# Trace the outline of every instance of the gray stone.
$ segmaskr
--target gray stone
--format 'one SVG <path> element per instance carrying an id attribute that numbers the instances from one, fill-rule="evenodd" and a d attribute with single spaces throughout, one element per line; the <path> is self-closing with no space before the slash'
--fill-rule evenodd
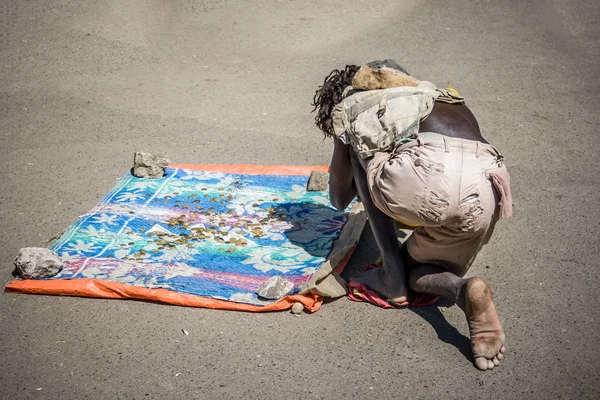
<path id="1" fill-rule="evenodd" d="M 380 69 L 385 67 L 395 69 L 400 71 L 404 73 L 404 74 L 408 74 L 408 72 L 401 66 L 395 61 L 391 59 L 387 59 L 383 60 L 377 60 L 367 63 L 366 65 L 372 69 L 376 71 L 379 71 Z"/>
<path id="2" fill-rule="evenodd" d="M 262 284 L 256 292 L 260 297 L 268 299 L 279 299 L 290 293 L 294 287 L 293 283 L 285 279 L 278 276 L 270 278 Z"/>
<path id="3" fill-rule="evenodd" d="M 14 261 L 16 272 L 19 276 L 25 279 L 35 279 L 52 277 L 60 272 L 63 268 L 64 263 L 58 255 L 52 251 L 46 248 L 27 247 L 20 250 Z"/>
<path id="4" fill-rule="evenodd" d="M 169 160 L 162 156 L 140 151 L 142 152 L 136 152 L 134 156 L 134 160 L 133 175 L 139 178 L 149 178 L 154 179 L 163 177 L 165 174 L 165 168 L 169 165 Z"/>
<path id="5" fill-rule="evenodd" d="M 307 185 L 307 191 L 323 191 L 327 190 L 328 186 L 329 177 L 329 173 L 325 172 L 317 171 L 313 171 L 310 176 Z"/>
<path id="6" fill-rule="evenodd" d="M 304 309 L 304 305 L 302 303 L 298 302 L 295 302 L 291 309 L 291 313 L 297 315 L 301 314 L 302 313 Z"/>

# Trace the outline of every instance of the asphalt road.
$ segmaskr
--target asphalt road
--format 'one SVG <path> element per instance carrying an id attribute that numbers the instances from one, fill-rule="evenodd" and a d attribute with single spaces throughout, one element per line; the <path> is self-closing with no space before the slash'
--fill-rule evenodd
<path id="1" fill-rule="evenodd" d="M 410 398 L 595 399 L 600 391 L 599 312 L 600 200 L 598 117 L 600 45 L 599 8 L 596 1 L 397 1 L 373 3 L 358 1 L 141 1 L 5 0 L 0 3 L 0 280 L 9 281 L 14 257 L 22 246 L 42 246 L 91 208 L 131 166 L 135 150 L 163 152 L 177 163 L 329 164 L 331 146 L 313 125 L 310 105 L 314 91 L 331 69 L 393 57 L 417 77 L 458 88 L 478 118 L 485 136 L 505 154 L 512 177 L 516 216 L 499 224 L 492 242 L 481 253 L 470 273 L 489 280 L 507 333 L 507 357 L 501 366 L 485 374 L 476 370 L 470 361 L 467 324 L 457 306 L 410 311 L 385 310 L 343 299 L 326 303 L 316 314 L 295 317 L 287 313 L 253 314 L 176 307 L 144 302 L 7 294 L 0 295 L 0 397 L 4 399 L 181 399 Z M 348 273 L 378 256 L 372 235 L 367 229 Z"/>

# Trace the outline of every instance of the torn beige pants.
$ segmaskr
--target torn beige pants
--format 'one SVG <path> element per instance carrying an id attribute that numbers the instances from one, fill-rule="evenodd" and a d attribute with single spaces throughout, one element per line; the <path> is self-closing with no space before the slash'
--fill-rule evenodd
<path id="1" fill-rule="evenodd" d="M 489 240 L 498 219 L 512 215 L 512 201 L 510 189 L 510 179 L 501 155 L 493 146 L 475 141 L 438 135 L 409 142 L 397 148 L 392 153 L 384 152 L 376 153 L 367 163 L 367 176 L 370 192 L 374 203 L 385 214 L 407 225 L 415 227 L 413 234 L 407 240 L 407 251 L 416 261 L 438 265 L 459 276 L 464 276 L 480 250 Z"/>

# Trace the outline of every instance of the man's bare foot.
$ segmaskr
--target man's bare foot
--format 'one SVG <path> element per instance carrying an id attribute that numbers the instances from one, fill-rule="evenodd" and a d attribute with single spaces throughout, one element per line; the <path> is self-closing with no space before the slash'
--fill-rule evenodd
<path id="1" fill-rule="evenodd" d="M 407 284 L 403 265 L 401 261 L 392 257 L 384 257 L 384 264 L 380 267 L 365 271 L 352 278 L 353 281 L 363 284 L 367 288 L 376 292 L 389 302 L 397 305 L 401 305 L 407 301 Z M 392 260 L 386 263 L 385 259 Z"/>
<path id="2" fill-rule="evenodd" d="M 476 367 L 481 370 L 491 369 L 498 365 L 504 356 L 505 348 L 505 336 L 496 311 L 489 288 L 486 282 L 479 278 L 475 277 L 468 280 L 464 285 L 462 290 L 464 298 L 464 309 L 469 326 L 473 353 Z"/>

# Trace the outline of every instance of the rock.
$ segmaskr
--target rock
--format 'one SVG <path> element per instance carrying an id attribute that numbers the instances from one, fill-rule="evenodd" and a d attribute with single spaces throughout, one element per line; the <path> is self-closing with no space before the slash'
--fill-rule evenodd
<path id="1" fill-rule="evenodd" d="M 307 183 L 307 191 L 323 191 L 327 190 L 329 178 L 329 173 L 325 172 L 317 171 L 313 171 L 311 174 Z"/>
<path id="2" fill-rule="evenodd" d="M 162 178 L 165 174 L 165 168 L 169 165 L 169 160 L 161 156 L 145 152 L 136 152 L 134 156 L 134 160 L 133 175 L 139 178 Z"/>
<path id="3" fill-rule="evenodd" d="M 25 279 L 36 279 L 52 277 L 60 272 L 63 268 L 64 263 L 58 255 L 52 251 L 46 248 L 27 247 L 20 250 L 14 261 L 17 275 Z"/>
<path id="4" fill-rule="evenodd" d="M 414 78 L 395 69 L 385 67 L 375 70 L 365 66 L 362 66 L 353 77 L 352 86 L 355 89 L 370 90 L 383 89 L 395 87 L 408 86 L 416 87 L 420 82 Z"/>
<path id="5" fill-rule="evenodd" d="M 302 303 L 298 302 L 295 302 L 291 309 L 291 313 L 297 315 L 301 314 L 302 313 L 304 309 L 304 305 Z"/>
<path id="6" fill-rule="evenodd" d="M 275 276 L 270 278 L 262 284 L 256 292 L 260 297 L 273 300 L 275 299 L 279 299 L 290 293 L 294 287 L 293 283 L 279 276 Z"/>
<path id="7" fill-rule="evenodd" d="M 381 68 L 385 67 L 397 70 L 402 72 L 406 74 L 408 74 L 408 72 L 400 65 L 395 61 L 392 59 L 386 59 L 382 60 L 378 60 L 372 61 L 365 65 L 375 71 L 379 71 Z"/>

